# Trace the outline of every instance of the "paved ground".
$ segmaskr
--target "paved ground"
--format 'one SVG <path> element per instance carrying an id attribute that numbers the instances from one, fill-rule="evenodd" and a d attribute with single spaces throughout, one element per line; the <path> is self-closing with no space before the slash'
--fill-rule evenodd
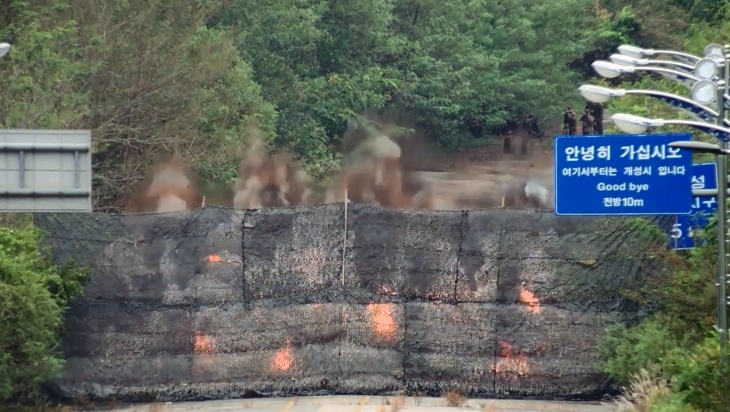
<path id="1" fill-rule="evenodd" d="M 529 401 L 476 399 L 466 400 L 460 407 L 450 406 L 446 398 L 426 398 L 371 396 L 360 397 L 350 396 L 323 396 L 317 397 L 273 398 L 261 399 L 246 399 L 219 401 L 166 403 L 117 407 L 115 411 L 138 412 L 181 412 L 185 411 L 206 412 L 368 412 L 394 412 L 403 411 L 426 412 L 451 412 L 457 409 L 463 409 L 488 412 L 535 412 L 539 411 L 560 412 L 612 412 L 612 408 L 599 404 L 568 402 Z"/>

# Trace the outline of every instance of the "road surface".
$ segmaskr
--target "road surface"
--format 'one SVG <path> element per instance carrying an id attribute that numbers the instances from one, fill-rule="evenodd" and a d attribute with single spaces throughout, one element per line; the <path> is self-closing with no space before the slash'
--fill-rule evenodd
<path id="1" fill-rule="evenodd" d="M 276 398 L 170 403 L 160 403 L 141 405 L 119 406 L 114 411 L 137 412 L 287 412 L 450 412 L 456 410 L 466 410 L 492 412 L 612 412 L 614 408 L 596 403 L 478 399 L 464 400 L 460 407 L 450 406 L 447 398 L 421 398 L 398 396 L 314 396 L 312 397 Z"/>

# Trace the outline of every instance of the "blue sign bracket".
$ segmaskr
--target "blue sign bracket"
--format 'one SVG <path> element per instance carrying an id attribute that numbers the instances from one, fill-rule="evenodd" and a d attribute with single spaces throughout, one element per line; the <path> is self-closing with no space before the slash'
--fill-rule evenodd
<path id="1" fill-rule="evenodd" d="M 717 210 L 717 198 L 713 196 L 694 197 L 692 208 L 692 212 L 688 215 L 678 215 L 675 223 L 669 233 L 670 239 L 670 248 L 678 250 L 685 250 L 694 248 L 696 246 L 695 239 L 693 235 L 695 230 L 707 227 L 710 218 Z M 715 163 L 703 163 L 692 165 L 692 190 L 711 189 L 717 189 L 717 167 Z"/>

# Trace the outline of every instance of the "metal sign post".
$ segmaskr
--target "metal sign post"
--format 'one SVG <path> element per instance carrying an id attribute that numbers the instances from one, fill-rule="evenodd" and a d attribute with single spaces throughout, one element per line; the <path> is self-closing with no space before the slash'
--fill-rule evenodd
<path id="1" fill-rule="evenodd" d="M 695 248 L 695 243 L 692 232 L 696 229 L 704 229 L 709 223 L 710 217 L 717 211 L 718 205 L 717 196 L 696 196 L 693 201 L 692 212 L 688 215 L 679 215 L 669 234 L 670 238 L 670 248 L 677 250 L 685 250 Z M 692 190 L 717 190 L 717 163 L 703 163 L 701 164 L 694 164 L 692 168 Z"/>
<path id="2" fill-rule="evenodd" d="M 91 131 L 61 130 L 14 130 L 0 130 L 0 212 L 90 212 L 92 207 Z"/>
<path id="3" fill-rule="evenodd" d="M 669 143 L 679 140 L 691 140 L 691 134 L 652 134 L 648 135 L 558 136 L 555 140 L 555 215 L 601 216 L 614 215 L 644 215 L 689 214 L 692 209 L 692 194 L 690 189 L 692 177 L 692 154 L 687 151 L 669 147 Z"/>

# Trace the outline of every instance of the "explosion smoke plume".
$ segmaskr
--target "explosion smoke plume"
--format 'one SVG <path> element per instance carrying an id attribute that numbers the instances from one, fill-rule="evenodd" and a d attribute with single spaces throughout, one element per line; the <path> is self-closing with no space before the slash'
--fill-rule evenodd
<path id="1" fill-rule="evenodd" d="M 252 131 L 248 149 L 245 153 L 240 165 L 239 176 L 235 186 L 234 207 L 240 209 L 254 209 L 264 207 L 283 207 L 310 204 L 312 192 L 310 188 L 311 180 L 304 170 L 287 153 L 280 153 L 270 157 L 266 152 L 265 144 L 258 131 Z"/>
<path id="2" fill-rule="evenodd" d="M 349 126 L 345 139 L 355 135 L 355 143 L 345 157 L 342 171 L 320 196 L 315 195 L 313 181 L 295 160 L 287 153 L 268 154 L 261 132 L 254 128 L 249 128 L 248 141 L 240 163 L 239 176 L 234 186 L 233 207 L 240 209 L 255 209 L 265 207 L 284 207 L 348 201 L 391 208 L 444 210 L 466 208 L 523 207 L 550 209 L 550 192 L 545 186 L 532 178 L 523 177 L 499 176 L 501 183 L 490 181 L 486 174 L 484 180 L 473 180 L 455 173 L 452 180 L 433 181 L 423 177 L 434 172 L 419 172 L 407 156 L 418 156 L 414 142 L 403 138 L 399 143 L 390 130 L 382 126 L 370 127 L 354 122 Z M 151 178 L 130 202 L 128 212 L 173 212 L 202 207 L 203 201 L 187 167 L 177 158 L 158 167 Z"/>
<path id="3" fill-rule="evenodd" d="M 154 212 L 156 213 L 175 212 L 194 209 L 202 206 L 203 200 L 197 187 L 193 182 L 189 169 L 182 160 L 177 158 L 157 166 L 151 178 L 141 184 L 141 189 L 131 199 L 127 207 L 127 212 L 134 213 Z"/>

